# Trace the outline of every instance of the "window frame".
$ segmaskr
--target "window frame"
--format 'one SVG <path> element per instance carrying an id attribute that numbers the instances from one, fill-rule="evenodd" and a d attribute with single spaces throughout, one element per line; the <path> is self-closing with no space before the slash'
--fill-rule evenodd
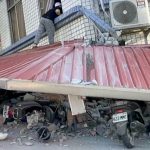
<path id="1" fill-rule="evenodd" d="M 18 22 L 19 15 L 17 14 L 21 13 L 17 11 L 17 7 L 19 4 L 20 2 L 21 4 L 22 9 L 21 7 L 22 11 L 23 9 L 22 2 L 22 0 L 14 0 L 14 2 L 10 7 L 9 5 L 9 1 L 11 0 L 6 0 L 7 6 L 7 8 L 9 23 L 11 35 L 11 43 L 14 43 L 18 41 L 22 38 L 26 36 L 25 22 L 24 17 L 24 13 L 22 12 L 23 26 L 19 27 L 19 20 Z M 13 17 L 14 17 L 16 21 L 15 24 L 16 22 L 16 27 L 17 31 L 15 34 L 14 31 L 13 30 L 14 26 L 12 22 L 13 18 L 12 19 L 11 12 L 12 11 L 14 11 L 14 15 Z M 24 29 L 23 31 L 23 35 L 21 35 L 21 30 Z M 16 33 L 18 34 L 16 35 L 15 35 Z"/>
<path id="2" fill-rule="evenodd" d="M 47 4 L 48 4 L 49 0 L 38 0 L 38 3 L 39 3 L 39 12 L 40 12 L 40 16 L 42 16 L 46 11 L 47 10 Z M 41 4 L 43 4 L 41 5 Z M 42 6 L 43 5 L 43 6 Z"/>
<path id="3" fill-rule="evenodd" d="M 47 0 L 47 3 L 45 8 L 44 13 L 42 13 L 41 8 L 40 2 L 41 1 L 39 0 L 38 0 L 39 10 L 40 16 L 41 16 L 45 13 L 50 9 L 53 8 L 53 7 L 55 0 Z M 41 0 L 42 2 L 43 1 L 45 0 Z"/>

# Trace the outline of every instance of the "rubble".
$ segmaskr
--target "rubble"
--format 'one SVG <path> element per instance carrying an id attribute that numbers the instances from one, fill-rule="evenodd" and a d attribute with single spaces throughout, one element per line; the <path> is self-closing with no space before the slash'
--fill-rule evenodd
<path id="1" fill-rule="evenodd" d="M 8 136 L 8 134 L 6 133 L 0 133 L 0 141 L 5 140 Z"/>
<path id="2" fill-rule="evenodd" d="M 33 141 L 57 141 L 61 144 L 68 139 L 71 138 L 78 136 L 96 136 L 97 134 L 102 135 L 98 132 L 103 132 L 101 131 L 96 131 L 98 130 L 97 125 L 99 124 L 98 121 L 102 122 L 98 109 L 94 109 L 97 108 L 101 106 L 101 103 L 99 103 L 95 100 L 91 102 L 89 101 L 86 102 L 87 111 L 88 113 L 80 115 L 74 116 L 72 115 L 70 107 L 68 101 L 64 100 L 66 98 L 62 96 L 58 97 L 61 98 L 59 102 L 47 101 L 46 99 L 50 96 L 45 94 L 45 98 L 42 94 L 32 94 L 26 94 L 24 97 L 25 101 L 14 104 L 18 107 L 14 110 L 19 113 L 15 120 L 18 126 L 19 124 L 25 123 L 24 125 L 19 131 L 18 135 L 16 135 L 16 142 L 20 145 L 24 145 L 27 141 L 26 145 L 31 145 Z M 34 102 L 31 101 L 34 99 L 38 100 L 37 99 L 42 97 L 45 100 L 41 100 Z M 56 99 L 55 95 L 50 98 Z M 36 133 L 34 137 L 31 134 Z M 32 142 L 30 144 L 27 143 Z"/>
<path id="3" fill-rule="evenodd" d="M 107 31 L 107 33 L 103 33 L 103 37 L 102 35 L 98 40 L 98 44 L 111 45 L 119 45 L 119 42 L 115 39 L 117 38 L 112 37 Z"/>
<path id="4" fill-rule="evenodd" d="M 25 142 L 24 145 L 28 146 L 32 146 L 34 144 L 31 142 Z"/>
<path id="5" fill-rule="evenodd" d="M 71 84 L 75 84 L 88 85 L 98 85 L 97 81 L 95 80 L 90 81 L 88 82 L 83 80 L 73 79 L 72 80 Z"/>
<path id="6" fill-rule="evenodd" d="M 14 141 L 9 143 L 11 144 L 9 145 L 16 144 L 16 142 Z"/>
<path id="7" fill-rule="evenodd" d="M 96 129 L 91 130 L 89 131 L 92 136 L 96 136 L 97 134 Z"/>
<path id="8" fill-rule="evenodd" d="M 21 138 L 17 138 L 16 140 L 19 146 L 20 144 L 20 146 L 23 145 L 22 140 Z"/>
<path id="9" fill-rule="evenodd" d="M 24 97 L 25 101 L 23 101 L 16 103 L 14 99 L 12 104 L 11 102 L 9 105 L 5 104 L 5 108 L 3 114 L 0 115 L 0 124 L 2 127 L 1 132 L 8 133 L 10 138 L 10 144 L 15 144 L 28 146 L 32 146 L 37 142 L 41 142 L 49 144 L 49 142 L 58 142 L 61 146 L 68 147 L 65 145 L 65 141 L 72 138 L 84 137 L 85 136 L 90 136 L 95 137 L 93 136 L 110 137 L 112 140 L 116 136 L 114 127 L 112 121 L 111 114 L 111 106 L 113 106 L 113 102 L 108 99 L 88 99 L 84 98 L 85 105 L 87 112 L 84 114 L 73 116 L 71 112 L 70 106 L 68 102 L 63 95 L 59 101 L 46 100 L 50 96 L 48 95 L 44 96 L 39 94 L 33 96 L 27 93 Z M 5 119 L 5 123 L 6 121 L 5 127 L 1 125 L 3 125 Z M 54 100 L 57 97 L 53 96 Z M 45 99 L 43 101 L 41 97 Z M 33 99 L 34 97 L 35 101 L 32 101 Z M 12 122 L 10 118 L 14 120 Z"/>
<path id="10" fill-rule="evenodd" d="M 42 112 L 37 112 L 39 111 L 34 110 L 32 114 L 28 116 L 27 115 L 27 120 L 28 126 L 27 124 L 27 129 L 31 129 L 32 127 L 36 127 L 38 125 L 39 121 L 44 121 L 44 118 L 42 116 Z"/>
<path id="11" fill-rule="evenodd" d="M 4 122 L 3 115 L 0 115 L 0 126 L 3 125 Z"/>
<path id="12" fill-rule="evenodd" d="M 26 130 L 26 128 L 22 128 L 20 131 L 20 135 L 21 135 L 25 134 Z"/>
<path id="13" fill-rule="evenodd" d="M 106 125 L 102 124 L 101 124 L 97 126 L 96 129 L 96 133 L 101 136 L 104 136 L 105 134 L 106 129 Z"/>
<path id="14" fill-rule="evenodd" d="M 67 139 L 67 136 L 63 134 L 61 134 L 59 138 L 59 143 L 62 145 L 64 141 L 68 140 Z"/>
<path id="15" fill-rule="evenodd" d="M 24 95 L 23 100 L 26 101 L 32 101 L 36 100 L 36 97 L 28 93 Z"/>
<path id="16" fill-rule="evenodd" d="M 48 124 L 50 125 L 47 127 L 50 132 L 54 132 L 59 129 L 58 128 L 54 123 L 50 123 L 52 124 Z"/>
<path id="17" fill-rule="evenodd" d="M 29 136 L 28 139 L 29 140 L 34 141 L 35 139 L 33 137 Z"/>
<path id="18" fill-rule="evenodd" d="M 70 110 L 67 112 L 67 125 L 70 131 L 75 129 L 76 122 L 75 121 L 75 116 L 73 116 Z"/>

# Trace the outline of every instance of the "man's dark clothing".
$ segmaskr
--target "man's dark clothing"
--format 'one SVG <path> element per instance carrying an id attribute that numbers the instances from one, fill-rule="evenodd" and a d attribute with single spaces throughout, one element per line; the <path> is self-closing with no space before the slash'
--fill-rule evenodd
<path id="1" fill-rule="evenodd" d="M 61 14 L 62 14 L 62 8 L 58 7 L 54 7 L 56 8 L 50 9 L 47 13 L 45 13 L 42 17 L 52 20 L 54 23 L 54 19 L 59 16 L 54 12 L 56 11 L 54 10 L 59 9 Z"/>

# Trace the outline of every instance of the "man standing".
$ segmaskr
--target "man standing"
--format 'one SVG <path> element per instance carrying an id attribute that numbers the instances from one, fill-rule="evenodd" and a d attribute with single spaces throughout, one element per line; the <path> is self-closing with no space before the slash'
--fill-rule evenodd
<path id="1" fill-rule="evenodd" d="M 39 27 L 35 36 L 33 47 L 34 48 L 35 46 L 36 48 L 40 40 L 43 33 L 46 32 L 47 36 L 48 34 L 49 44 L 53 44 L 54 42 L 54 34 L 55 30 L 54 23 L 54 19 L 61 14 L 62 14 L 62 9 L 61 4 L 60 2 L 56 2 L 53 8 L 51 9 L 43 15 L 42 16 L 40 20 L 40 22 Z"/>

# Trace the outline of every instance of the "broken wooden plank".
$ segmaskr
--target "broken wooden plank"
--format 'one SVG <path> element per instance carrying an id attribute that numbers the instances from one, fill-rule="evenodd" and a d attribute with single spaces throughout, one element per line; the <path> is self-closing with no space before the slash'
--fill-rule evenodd
<path id="1" fill-rule="evenodd" d="M 72 95 L 68 95 L 68 98 L 71 109 L 72 115 L 76 115 L 85 113 L 86 112 L 84 102 L 81 96 Z"/>

